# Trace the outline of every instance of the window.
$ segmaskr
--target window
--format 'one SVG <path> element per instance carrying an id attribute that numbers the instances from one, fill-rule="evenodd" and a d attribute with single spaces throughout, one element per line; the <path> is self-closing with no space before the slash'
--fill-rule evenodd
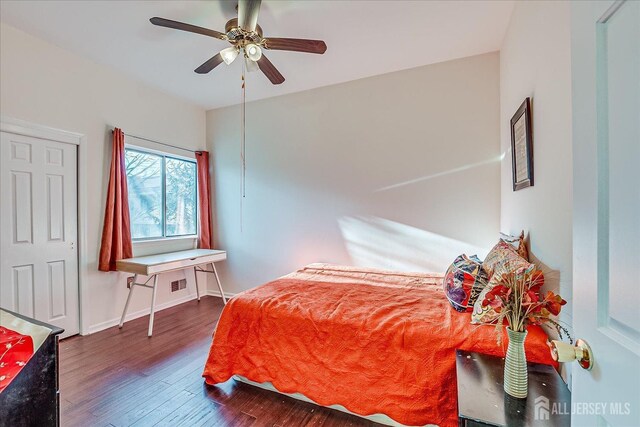
<path id="1" fill-rule="evenodd" d="M 196 165 L 195 161 L 170 156 L 132 148 L 125 148 L 125 159 L 127 178 L 129 207 L 131 219 L 131 231 L 132 239 L 137 240 L 181 236 L 197 235 L 197 186 Z"/>

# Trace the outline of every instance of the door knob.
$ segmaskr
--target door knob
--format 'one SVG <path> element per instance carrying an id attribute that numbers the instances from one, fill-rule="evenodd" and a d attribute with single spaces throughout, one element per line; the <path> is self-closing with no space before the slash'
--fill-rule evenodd
<path id="1" fill-rule="evenodd" d="M 576 359 L 581 367 L 586 370 L 591 370 L 593 366 L 594 362 L 593 354 L 591 349 L 587 342 L 581 339 L 577 339 L 575 346 L 558 340 L 552 340 L 550 346 L 552 358 L 556 361 L 561 362 L 570 362 Z"/>

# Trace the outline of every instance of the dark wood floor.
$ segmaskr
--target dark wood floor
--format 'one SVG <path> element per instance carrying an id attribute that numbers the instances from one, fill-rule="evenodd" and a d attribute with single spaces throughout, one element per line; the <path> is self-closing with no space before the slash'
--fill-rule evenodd
<path id="1" fill-rule="evenodd" d="M 85 337 L 73 337 L 60 342 L 60 355 L 61 417 L 63 426 L 209 426 L 375 426 L 379 425 L 357 417 L 307 403 L 231 380 L 214 387 L 205 385 L 201 375 L 215 325 L 222 309 L 221 299 L 213 297 L 204 297 L 200 302 L 192 301 L 157 313 L 154 325 L 154 337 L 148 338 L 146 334 L 148 316 L 128 322 L 121 330 L 116 327 Z"/>

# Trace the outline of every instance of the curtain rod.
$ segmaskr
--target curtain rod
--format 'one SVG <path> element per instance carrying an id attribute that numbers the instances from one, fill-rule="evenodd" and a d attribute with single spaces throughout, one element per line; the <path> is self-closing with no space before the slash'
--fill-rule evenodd
<path id="1" fill-rule="evenodd" d="M 188 149 L 181 147 L 165 143 L 150 139 L 123 132 L 124 135 L 130 137 L 146 141 L 165 146 L 185 151 L 193 153 L 196 153 L 202 150 L 194 150 Z M 112 132 L 113 134 L 113 130 L 112 128 Z"/>

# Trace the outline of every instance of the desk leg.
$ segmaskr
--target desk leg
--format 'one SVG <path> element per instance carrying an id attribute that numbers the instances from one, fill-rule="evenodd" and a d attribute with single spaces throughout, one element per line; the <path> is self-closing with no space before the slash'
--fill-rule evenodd
<path id="1" fill-rule="evenodd" d="M 156 274 L 153 279 L 154 280 L 152 294 L 151 308 L 150 315 L 148 332 L 148 336 L 151 337 L 152 335 L 154 316 L 154 311 L 156 299 L 157 283 L 158 279 L 158 275 Z"/>
<path id="2" fill-rule="evenodd" d="M 211 263 L 212 269 L 216 278 L 217 284 L 221 294 L 223 301 L 223 302 L 226 306 L 227 301 L 222 287 L 221 282 L 218 275 L 215 265 L 215 263 Z"/>
<path id="3" fill-rule="evenodd" d="M 122 328 L 132 295 L 134 287 L 137 282 L 138 275 L 136 274 L 135 273 L 133 281 L 130 286 L 128 295 L 122 315 L 120 320 L 119 327 L 120 328 Z"/>
<path id="4" fill-rule="evenodd" d="M 197 300 L 200 301 L 200 297 L 198 281 L 197 269 L 195 265 L 193 271 L 194 271 L 195 285 L 196 290 Z"/>

